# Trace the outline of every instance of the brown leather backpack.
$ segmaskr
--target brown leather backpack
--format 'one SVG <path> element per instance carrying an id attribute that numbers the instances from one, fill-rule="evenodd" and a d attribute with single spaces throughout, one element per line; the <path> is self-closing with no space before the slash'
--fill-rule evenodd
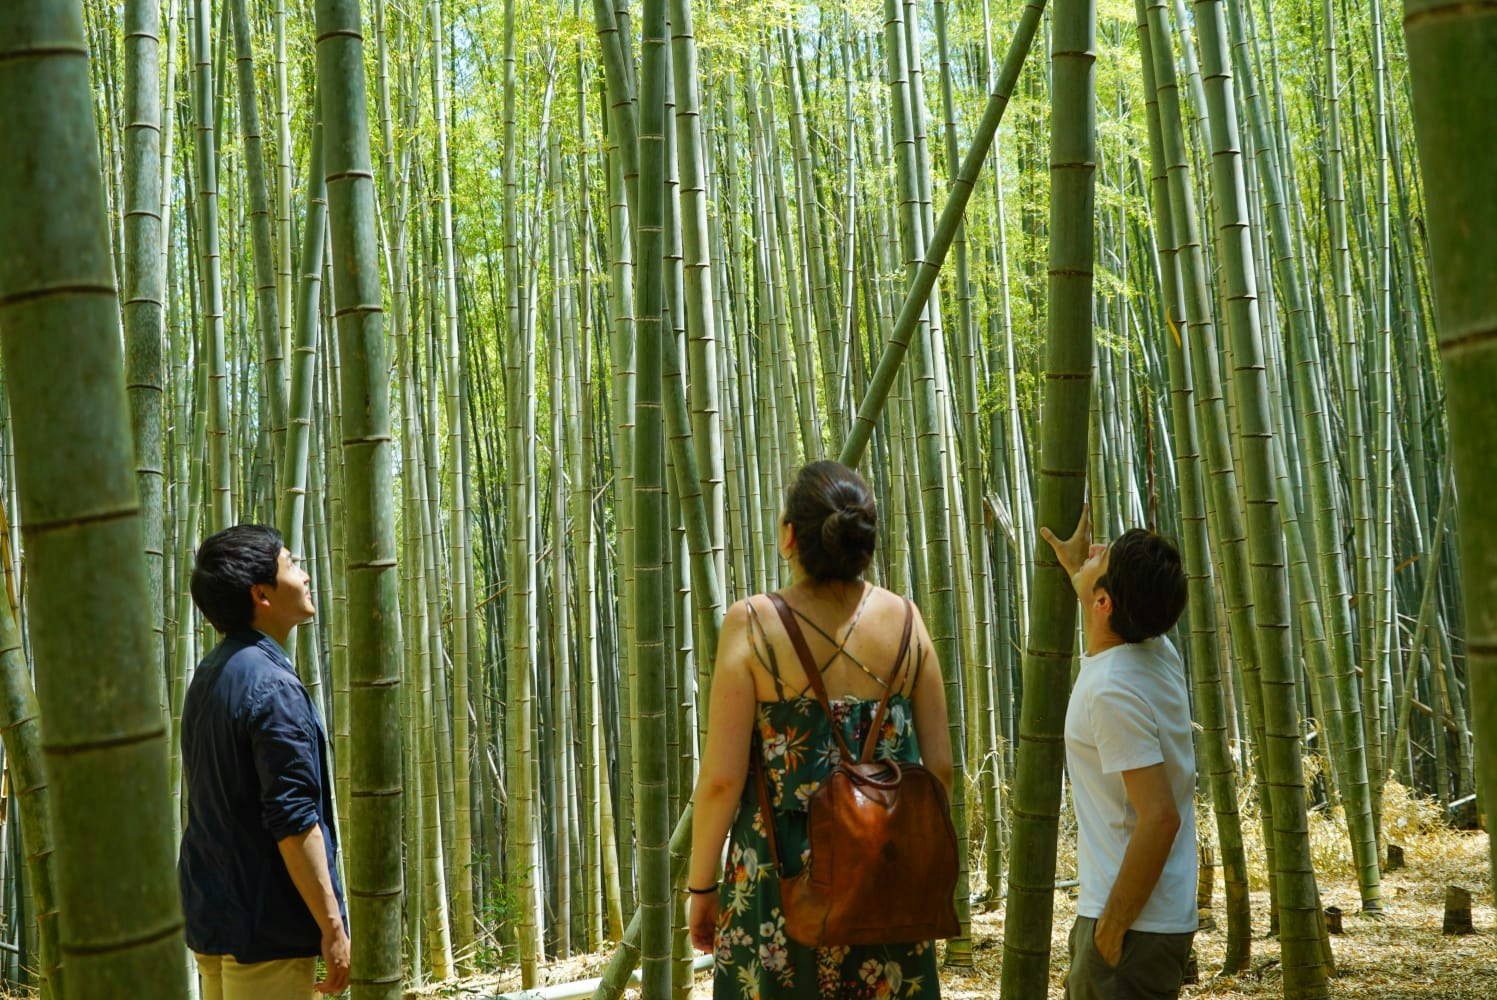
<path id="1" fill-rule="evenodd" d="M 872 720 L 860 757 L 852 754 L 833 715 L 824 682 L 791 609 L 777 593 L 770 595 L 815 692 L 832 725 L 842 759 L 809 797 L 807 810 L 810 853 L 804 872 L 792 877 L 784 876 L 762 756 L 755 746 L 754 759 L 761 812 L 779 880 L 787 936 L 809 946 L 904 944 L 959 935 L 960 929 L 953 898 L 958 874 L 957 841 L 945 789 L 923 765 L 872 760 L 890 695 L 897 689 L 911 635 L 913 612 L 907 598 L 904 629 L 893 676 Z"/>

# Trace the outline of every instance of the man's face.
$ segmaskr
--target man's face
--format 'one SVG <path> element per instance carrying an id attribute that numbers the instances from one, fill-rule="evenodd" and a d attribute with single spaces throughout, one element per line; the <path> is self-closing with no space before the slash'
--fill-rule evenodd
<path id="1" fill-rule="evenodd" d="M 280 626 L 287 630 L 312 619 L 315 615 L 309 584 L 311 579 L 287 549 L 283 547 L 280 552 L 275 586 L 257 585 L 257 622 L 267 625 Z"/>

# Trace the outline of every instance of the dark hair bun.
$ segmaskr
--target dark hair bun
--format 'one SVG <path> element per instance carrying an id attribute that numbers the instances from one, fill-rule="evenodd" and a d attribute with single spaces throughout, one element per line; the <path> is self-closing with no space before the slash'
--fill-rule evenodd
<path id="1" fill-rule="evenodd" d="M 794 528 L 799 558 L 805 571 L 815 580 L 854 580 L 863 573 L 871 561 L 877 534 L 876 509 L 868 485 L 854 470 L 837 462 L 823 461 L 809 464 L 799 471 L 788 493 L 785 518 Z"/>
<path id="2" fill-rule="evenodd" d="M 831 513 L 823 521 L 821 531 L 822 546 L 829 554 L 866 552 L 871 553 L 876 535 L 876 526 L 869 510 L 855 506 L 845 506 Z"/>

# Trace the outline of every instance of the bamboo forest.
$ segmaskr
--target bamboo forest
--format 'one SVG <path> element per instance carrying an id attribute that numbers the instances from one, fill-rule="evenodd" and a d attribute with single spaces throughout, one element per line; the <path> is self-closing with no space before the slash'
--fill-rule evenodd
<path id="1" fill-rule="evenodd" d="M 1076 901 L 1077 829 L 1062 734 L 1080 646 L 1076 593 L 1039 529 L 1070 536 L 1088 503 L 1096 542 L 1145 526 L 1177 541 L 1189 581 L 1187 612 L 1170 635 L 1186 666 L 1195 744 L 1199 930 L 1182 996 L 1490 1000 L 1497 992 L 1491 819 L 1497 798 L 1497 413 L 1497 7 L 1491 0 L 207 0 L 6 0 L 0 11 L 0 701 L 0 994 L 50 1000 L 199 997 L 176 870 L 186 814 L 183 695 L 218 638 L 188 588 L 202 539 L 240 522 L 274 526 L 309 577 L 316 614 L 286 649 L 326 728 L 355 998 L 711 997 L 713 956 L 693 952 L 685 923 L 693 799 L 723 618 L 735 601 L 791 583 L 775 544 L 790 479 L 804 463 L 832 458 L 860 470 L 878 503 L 878 547 L 866 578 L 919 604 L 943 675 L 953 755 L 960 935 L 938 944 L 941 983 L 885 983 L 876 996 L 1060 998 Z"/>

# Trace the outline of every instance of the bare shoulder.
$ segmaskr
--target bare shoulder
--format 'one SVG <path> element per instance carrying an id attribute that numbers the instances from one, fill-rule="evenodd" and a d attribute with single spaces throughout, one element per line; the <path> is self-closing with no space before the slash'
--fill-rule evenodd
<path id="1" fill-rule="evenodd" d="M 747 627 L 750 612 L 749 603 L 752 598 L 746 598 L 735 602 L 729 606 L 724 616 L 721 632 L 725 635 L 732 631 L 744 631 Z"/>
<path id="2" fill-rule="evenodd" d="M 896 631 L 902 628 L 904 612 L 904 606 L 908 605 L 913 621 L 913 632 L 915 636 L 928 638 L 920 608 L 914 600 L 899 593 L 875 585 L 869 599 L 870 610 L 876 610 L 887 620 L 891 622 Z"/>
<path id="3" fill-rule="evenodd" d="M 745 599 L 736 602 L 729 607 L 724 616 L 719 634 L 716 666 L 717 670 L 738 668 L 746 665 L 749 654 L 749 628 L 750 614 L 749 601 Z"/>

